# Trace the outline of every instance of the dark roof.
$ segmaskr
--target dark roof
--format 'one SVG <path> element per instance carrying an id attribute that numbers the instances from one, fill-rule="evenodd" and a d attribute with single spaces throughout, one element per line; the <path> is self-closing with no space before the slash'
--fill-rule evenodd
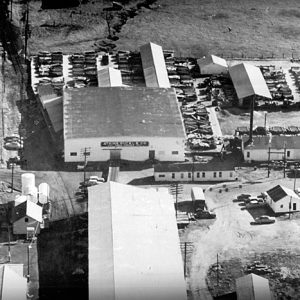
<path id="1" fill-rule="evenodd" d="M 42 99 L 46 100 L 57 97 L 57 94 L 53 88 L 53 87 L 50 82 L 49 84 L 47 84 L 39 85 L 37 88 L 39 97 Z"/>
<path id="2" fill-rule="evenodd" d="M 274 135 L 270 137 L 268 136 L 254 136 L 253 139 L 253 144 L 252 144 L 245 146 L 245 149 L 268 149 L 269 147 L 272 149 L 283 149 L 284 147 L 284 143 L 286 143 L 286 149 L 300 149 L 300 136 L 277 136 Z M 244 143 L 248 141 L 250 137 L 246 136 L 242 136 L 242 142 Z M 271 140 L 271 143 L 268 142 Z"/>
<path id="3" fill-rule="evenodd" d="M 296 197 L 298 197 L 293 191 L 287 188 L 280 185 L 278 185 L 273 188 L 267 191 L 267 193 L 274 202 L 276 202 L 282 199 L 287 196 Z"/>
<path id="4" fill-rule="evenodd" d="M 175 90 L 170 88 L 121 87 L 91 87 L 79 89 L 67 90 L 64 93 L 64 134 L 66 139 L 77 138 L 100 137 L 125 136 L 168 137 L 180 137 L 185 138 L 183 123 L 176 97 Z"/>
<path id="5" fill-rule="evenodd" d="M 194 169 L 194 172 L 209 171 L 227 171 L 234 170 L 235 166 L 236 166 L 234 162 L 225 160 L 220 160 L 220 158 L 214 157 L 208 162 L 206 163 L 201 163 L 195 162 L 194 164 L 190 162 L 182 163 L 163 163 L 155 165 L 154 166 L 154 171 L 157 172 L 192 172 Z"/>
<path id="6" fill-rule="evenodd" d="M 27 202 L 25 201 L 14 207 L 13 212 L 12 221 L 14 222 L 21 219 L 26 216 L 27 206 Z"/>

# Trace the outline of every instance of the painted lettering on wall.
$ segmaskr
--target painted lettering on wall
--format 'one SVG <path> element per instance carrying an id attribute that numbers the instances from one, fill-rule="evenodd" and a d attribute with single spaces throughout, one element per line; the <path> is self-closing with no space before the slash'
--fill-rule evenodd
<path id="1" fill-rule="evenodd" d="M 149 146 L 149 142 L 147 141 L 113 141 L 115 142 L 109 141 L 111 142 L 101 142 L 101 147 L 145 147 Z"/>

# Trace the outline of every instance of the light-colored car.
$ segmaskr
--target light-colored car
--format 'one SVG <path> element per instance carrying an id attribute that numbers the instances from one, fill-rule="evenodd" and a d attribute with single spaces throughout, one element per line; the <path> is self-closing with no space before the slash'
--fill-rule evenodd
<path id="1" fill-rule="evenodd" d="M 251 222 L 252 225 L 256 225 L 269 224 L 275 223 L 275 219 L 276 218 L 265 215 L 261 215 L 263 216 L 256 217 L 254 222 Z"/>
<path id="2" fill-rule="evenodd" d="M 104 178 L 100 178 L 97 176 L 90 176 L 88 182 L 92 183 L 93 182 L 97 183 L 101 183 L 105 182 Z"/>

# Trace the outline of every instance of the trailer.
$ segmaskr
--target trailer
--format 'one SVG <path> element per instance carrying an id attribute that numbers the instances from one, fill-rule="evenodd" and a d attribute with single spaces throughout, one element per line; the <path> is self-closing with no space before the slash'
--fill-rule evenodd
<path id="1" fill-rule="evenodd" d="M 203 190 L 201 187 L 192 187 L 191 192 L 191 196 L 193 204 L 194 211 L 195 211 L 199 208 L 203 210 L 206 206 L 205 202 L 205 198 Z"/>

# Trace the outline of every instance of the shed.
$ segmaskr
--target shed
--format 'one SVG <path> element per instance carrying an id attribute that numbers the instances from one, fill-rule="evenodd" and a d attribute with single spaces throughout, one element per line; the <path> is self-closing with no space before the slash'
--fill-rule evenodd
<path id="1" fill-rule="evenodd" d="M 121 71 L 117 69 L 109 67 L 107 68 L 105 68 L 98 71 L 98 86 L 101 87 L 107 87 L 120 86 L 124 85 L 122 83 Z"/>
<path id="2" fill-rule="evenodd" d="M 254 96 L 258 96 L 263 97 L 268 99 L 272 99 L 271 95 L 265 80 L 259 68 L 253 65 L 246 63 L 242 63 L 233 66 L 229 68 L 229 73 L 233 83 L 236 92 L 239 99 L 239 105 L 244 105 L 244 100 L 250 97 Z"/>
<path id="3" fill-rule="evenodd" d="M 88 188 L 88 197 L 89 205 L 88 210 L 89 248 L 89 300 L 135 300 L 139 299 L 148 300 L 182 300 L 187 299 L 180 245 L 175 214 L 173 197 L 165 191 L 160 192 L 152 188 L 146 189 L 114 182 L 109 182 Z"/>
<path id="4" fill-rule="evenodd" d="M 271 296 L 268 279 L 265 278 L 252 273 L 250 274 L 236 279 L 236 286 L 237 300 L 271 300 Z"/>
<path id="5" fill-rule="evenodd" d="M 150 42 L 140 47 L 140 51 L 143 69 L 146 85 L 148 87 L 155 87 L 170 88 L 170 84 L 166 67 L 163 51 L 162 47 L 156 44 Z"/>
<path id="6" fill-rule="evenodd" d="M 27 300 L 27 279 L 23 275 L 23 264 L 5 264 L 0 266 L 0 300 Z"/>
<path id="7" fill-rule="evenodd" d="M 36 229 L 36 233 L 39 233 L 40 229 L 40 225 L 43 221 L 42 214 L 42 208 L 40 205 L 36 204 L 29 200 L 22 202 L 14 207 L 12 215 L 13 229 L 13 233 L 16 234 L 22 235 L 27 234 L 27 232 L 28 228 L 32 228 L 32 227 Z"/>
<path id="8" fill-rule="evenodd" d="M 198 59 L 197 62 L 199 66 L 201 75 L 202 74 L 213 75 L 223 74 L 227 74 L 228 72 L 228 65 L 225 59 L 219 57 L 214 55 L 209 55 L 209 56 Z"/>
<path id="9" fill-rule="evenodd" d="M 292 190 L 286 187 L 279 185 L 277 185 L 271 189 L 266 192 L 268 196 L 267 201 L 267 202 L 272 209 L 275 213 L 283 213 L 299 211 L 300 209 L 300 199 L 298 195 Z"/>

